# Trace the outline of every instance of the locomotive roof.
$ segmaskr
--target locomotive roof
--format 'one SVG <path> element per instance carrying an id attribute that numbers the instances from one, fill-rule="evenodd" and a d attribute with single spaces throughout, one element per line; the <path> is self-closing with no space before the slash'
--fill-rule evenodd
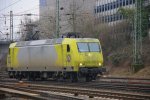
<path id="1" fill-rule="evenodd" d="M 29 41 L 25 41 L 17 42 L 16 45 L 17 47 L 24 46 L 29 46 L 42 45 L 50 45 L 57 44 L 61 44 L 63 40 L 63 38 L 60 38 L 56 39 L 51 39 L 39 40 Z"/>
<path id="2" fill-rule="evenodd" d="M 77 41 L 75 42 L 99 42 L 99 40 L 98 39 L 90 38 L 58 38 L 56 39 L 49 39 L 41 40 L 27 41 L 22 41 L 14 43 L 13 42 L 10 46 L 10 48 L 13 47 L 17 46 L 15 47 L 29 46 L 44 45 L 48 45 L 61 44 L 62 43 L 64 39 L 68 39 L 65 41 L 69 40 L 73 40 L 72 39 Z"/>

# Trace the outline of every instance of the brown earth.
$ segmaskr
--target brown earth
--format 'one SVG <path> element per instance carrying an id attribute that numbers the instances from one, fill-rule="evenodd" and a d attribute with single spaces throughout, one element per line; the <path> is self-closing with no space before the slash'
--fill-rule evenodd
<path id="1" fill-rule="evenodd" d="M 150 66 L 147 66 L 139 71 L 135 73 L 132 72 L 129 66 L 128 67 L 124 68 L 126 67 L 122 67 L 112 68 L 108 75 L 110 76 L 119 77 L 129 77 L 142 78 L 150 78 Z"/>
<path id="2" fill-rule="evenodd" d="M 106 67 L 108 71 L 108 75 L 110 76 L 123 77 L 128 77 L 143 78 L 149 78 L 150 80 L 150 39 L 145 39 L 147 40 L 143 41 L 143 54 L 142 58 L 144 63 L 144 68 L 135 73 L 133 73 L 132 69 L 131 71 L 132 56 L 131 57 L 132 53 L 132 49 L 130 45 L 129 47 L 129 45 L 124 47 L 125 51 L 126 52 L 123 52 L 123 48 L 121 49 L 118 48 L 117 50 L 113 51 L 112 50 L 112 54 L 116 54 L 116 52 L 118 52 L 124 55 L 127 55 L 126 59 L 125 57 L 124 59 L 121 55 L 119 59 L 119 64 L 115 65 L 111 62 L 113 61 L 110 61 L 106 62 L 106 66 L 108 67 Z M 127 48 L 129 49 L 126 49 Z"/>

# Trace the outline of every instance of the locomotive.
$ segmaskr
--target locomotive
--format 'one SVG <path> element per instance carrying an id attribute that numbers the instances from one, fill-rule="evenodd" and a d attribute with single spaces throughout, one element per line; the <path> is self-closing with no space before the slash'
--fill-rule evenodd
<path id="1" fill-rule="evenodd" d="M 24 78 L 26 78 L 29 80 L 34 80 L 38 79 L 47 80 L 48 78 L 59 79 L 68 79 L 74 82 L 78 81 L 80 78 L 84 78 L 87 81 L 91 81 L 96 79 L 97 75 L 102 74 L 105 69 L 103 66 L 103 56 L 101 46 L 99 40 L 94 38 L 72 38 L 64 37 L 62 38 L 51 39 L 39 40 L 27 41 L 23 41 L 12 43 L 10 44 L 9 48 L 9 52 L 7 58 L 7 68 L 9 73 L 9 77 L 11 78 L 15 78 L 20 80 Z"/>

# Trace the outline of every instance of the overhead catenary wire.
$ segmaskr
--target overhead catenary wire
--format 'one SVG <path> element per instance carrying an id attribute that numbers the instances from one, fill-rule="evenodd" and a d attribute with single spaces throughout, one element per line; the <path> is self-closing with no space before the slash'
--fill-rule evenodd
<path id="1" fill-rule="evenodd" d="M 39 4 L 29 9 L 19 12 L 18 12 L 14 14 L 19 14 L 27 12 L 33 10 L 39 9 L 40 4 L 39 6 Z M 47 6 L 47 5 L 46 4 L 46 6 Z"/>
<path id="2" fill-rule="evenodd" d="M 17 1 L 9 5 L 8 6 L 1 9 L 0 8 L 0 12 L 16 4 L 22 0 L 17 0 Z"/>
<path id="3" fill-rule="evenodd" d="M 0 8 L 0 12 L 16 4 L 22 0 L 19 0 L 9 5 L 8 6 L 1 9 Z M 38 4 L 37 6 L 39 6 Z"/>
<path id="4" fill-rule="evenodd" d="M 16 19 L 13 18 L 13 20 L 22 20 L 20 18 L 20 16 L 24 16 L 27 15 L 28 17 L 28 14 L 24 14 L 26 11 L 26 13 L 32 11 L 30 12 L 34 12 L 36 8 L 37 10 L 39 8 L 39 4 L 35 6 L 32 6 L 29 10 L 29 8 L 23 11 L 15 13 L 14 15 L 13 13 L 13 17 L 15 17 Z M 5 13 L 2 11 L 6 10 L 9 10 L 9 8 L 15 5 L 16 6 L 15 4 L 19 5 L 20 3 L 18 2 L 22 1 L 21 2 L 24 0 L 20 1 L 22 0 L 16 0 L 8 4 L 8 1 L 7 4 L 4 8 L 0 9 L 0 12 L 2 12 Z M 9 21 L 10 19 L 9 20 L 10 15 L 8 14 L 3 14 L 1 13 L 0 15 L 3 15 L 1 16 L 0 17 L 0 21 L 7 21 L 5 20 Z M 7 28 L 5 24 L 4 26 L 3 22 L 0 26 L 0 29 L 2 29 L 4 31 L 6 30 L 1 28 L 3 28 L 5 27 L 6 28 Z M 40 16 L 37 14 L 31 14 L 31 15 L 37 17 L 35 16 Z M 16 26 L 18 25 L 13 25 L 14 27 L 12 28 L 20 28 Z M 18 21 L 17 21 L 18 23 L 20 22 Z M 20 26 L 19 24 L 18 26 Z"/>
<path id="5" fill-rule="evenodd" d="M 53 17 L 51 16 L 45 16 L 37 14 L 29 13 L 26 13 L 22 14 L 13 14 L 14 17 L 21 16 L 26 16 L 24 15 L 31 16 L 35 16 L 48 17 Z M 9 16 L 11 15 L 4 15 L 8 17 Z"/>
<path id="6" fill-rule="evenodd" d="M 34 10 L 39 9 L 39 5 L 37 5 L 29 9 L 19 12 L 15 13 L 16 14 L 20 14 L 30 11 Z"/>

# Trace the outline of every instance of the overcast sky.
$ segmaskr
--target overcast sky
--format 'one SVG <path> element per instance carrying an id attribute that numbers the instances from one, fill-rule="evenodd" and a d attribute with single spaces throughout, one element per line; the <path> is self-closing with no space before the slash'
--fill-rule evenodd
<path id="1" fill-rule="evenodd" d="M 24 17 L 22 16 L 23 17 L 19 16 L 20 17 L 14 15 L 28 14 L 30 13 L 35 14 L 39 14 L 39 0 L 0 0 L 0 24 L 1 22 L 0 27 L 0 31 L 4 33 L 4 34 L 8 32 L 9 34 L 9 24 L 10 22 L 9 18 L 10 20 L 9 16 L 6 16 L 6 26 L 5 24 L 5 20 L 4 15 L 9 15 L 11 10 L 12 11 L 13 11 L 14 16 L 13 20 L 14 18 L 14 32 L 17 32 L 19 29 L 20 20 Z M 0 38 L 2 38 L 2 34 L 0 32 Z M 36 18 L 34 15 L 34 19 L 37 19 L 37 15 Z"/>

